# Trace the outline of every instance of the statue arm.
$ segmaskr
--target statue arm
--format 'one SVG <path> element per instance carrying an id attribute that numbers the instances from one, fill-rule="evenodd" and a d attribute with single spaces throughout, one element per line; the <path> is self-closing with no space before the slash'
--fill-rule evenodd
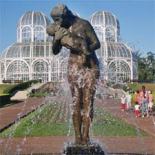
<path id="1" fill-rule="evenodd" d="M 71 50 L 75 51 L 79 53 L 81 52 L 85 54 L 89 53 L 88 52 L 88 50 L 86 42 L 84 39 L 72 33 L 68 32 L 68 35 L 64 36 L 61 40 L 61 44 L 67 48 Z"/>
<path id="2" fill-rule="evenodd" d="M 85 24 L 86 30 L 85 31 L 87 36 L 88 42 L 88 47 L 90 52 L 94 51 L 99 48 L 100 48 L 100 43 L 98 38 L 93 28 L 89 22 L 87 20 L 86 26 Z"/>
<path id="3" fill-rule="evenodd" d="M 89 22 L 87 20 L 83 25 L 83 26 L 85 29 L 86 38 L 83 38 L 74 33 L 75 34 L 68 32 L 68 39 L 64 38 L 62 38 L 61 42 L 64 47 L 65 45 L 65 47 L 78 52 L 82 52 L 83 54 L 88 55 L 92 52 L 99 48 L 100 48 L 100 43 L 93 28 Z"/>
<path id="4" fill-rule="evenodd" d="M 56 28 L 56 24 L 53 23 L 49 25 L 46 29 L 47 34 L 51 36 L 54 36 L 55 34 Z"/>
<path id="5" fill-rule="evenodd" d="M 53 42 L 52 49 L 54 55 L 58 54 L 61 50 L 62 46 L 60 42 L 60 40 L 55 40 L 54 36 L 53 38 Z"/>
<path id="6" fill-rule="evenodd" d="M 53 54 L 55 54 L 55 55 L 59 53 L 62 47 L 60 40 L 55 39 L 55 34 L 58 28 L 58 26 L 54 23 L 52 24 L 51 24 L 46 28 L 46 32 L 49 33 L 47 34 L 53 37 L 53 41 L 52 48 Z"/>

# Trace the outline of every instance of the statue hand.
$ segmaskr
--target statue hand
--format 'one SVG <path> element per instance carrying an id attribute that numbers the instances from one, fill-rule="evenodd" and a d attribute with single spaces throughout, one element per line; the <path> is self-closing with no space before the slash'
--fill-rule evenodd
<path id="1" fill-rule="evenodd" d="M 55 32 L 55 40 L 59 40 L 63 38 L 64 36 L 68 34 L 68 30 L 62 27 L 60 27 L 58 31 Z"/>

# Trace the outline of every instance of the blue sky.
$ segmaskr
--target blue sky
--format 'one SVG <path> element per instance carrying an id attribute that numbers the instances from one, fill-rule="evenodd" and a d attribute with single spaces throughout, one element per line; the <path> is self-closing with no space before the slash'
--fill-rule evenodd
<path id="1" fill-rule="evenodd" d="M 121 38 L 129 45 L 134 46 L 138 50 L 139 50 L 144 54 L 149 51 L 155 52 L 155 0 L 0 0 L 0 53 L 7 47 L 16 41 L 16 29 L 17 23 L 20 17 L 27 11 L 32 10 L 36 11 L 40 11 L 46 14 L 50 18 L 49 14 L 52 8 L 57 4 L 61 3 L 65 4 L 73 11 L 79 13 L 82 18 L 89 19 L 92 14 L 96 11 L 101 10 L 110 11 L 116 15 L 120 22 Z"/>

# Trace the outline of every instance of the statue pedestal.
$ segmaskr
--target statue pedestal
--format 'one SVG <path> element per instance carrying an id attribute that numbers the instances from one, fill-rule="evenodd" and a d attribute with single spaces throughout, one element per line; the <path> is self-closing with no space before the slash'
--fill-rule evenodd
<path id="1" fill-rule="evenodd" d="M 91 143 L 93 144 L 86 145 L 88 146 L 84 145 L 68 144 L 65 149 L 64 151 L 64 155 L 105 155 L 105 154 L 100 145 L 96 143 Z"/>

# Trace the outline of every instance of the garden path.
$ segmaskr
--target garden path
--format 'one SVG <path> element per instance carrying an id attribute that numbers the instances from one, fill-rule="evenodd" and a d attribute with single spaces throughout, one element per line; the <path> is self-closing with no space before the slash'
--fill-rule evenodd
<path id="1" fill-rule="evenodd" d="M 24 117 L 25 116 L 29 113 L 33 111 L 38 107 L 44 104 L 43 99 L 44 98 L 38 98 L 32 97 L 34 98 L 29 98 L 26 100 L 20 102 L 13 105 L 10 105 L 6 107 L 0 108 L 0 131 L 1 131 L 10 126 L 11 125 L 20 118 Z"/>

